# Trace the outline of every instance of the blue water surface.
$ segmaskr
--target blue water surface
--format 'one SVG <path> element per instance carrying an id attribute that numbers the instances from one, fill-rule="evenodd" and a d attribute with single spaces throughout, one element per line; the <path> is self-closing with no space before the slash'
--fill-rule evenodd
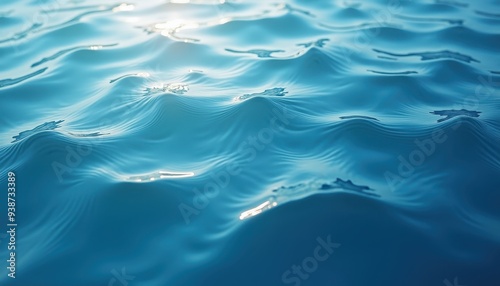
<path id="1" fill-rule="evenodd" d="M 0 4 L 0 232 L 0 284 L 30 286 L 240 285 L 423 286 L 499 286 L 500 276 L 500 0 L 373 0 L 369 1 L 323 0 L 253 1 L 245 0 L 160 0 L 124 2 L 88 0 L 3 0 Z M 9 269 L 12 241 L 9 223 L 15 223 L 15 269 Z M 8 196 L 15 191 L 15 210 L 8 209 Z"/>

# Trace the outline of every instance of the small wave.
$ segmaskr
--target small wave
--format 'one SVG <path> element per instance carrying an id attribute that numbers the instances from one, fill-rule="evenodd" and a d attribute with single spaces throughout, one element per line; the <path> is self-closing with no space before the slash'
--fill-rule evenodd
<path id="1" fill-rule="evenodd" d="M 15 139 L 10 143 L 14 143 L 20 141 L 25 138 L 32 136 L 34 134 L 44 131 L 48 131 L 53 130 L 60 127 L 60 124 L 65 121 L 63 120 L 60 120 L 56 121 L 52 121 L 41 124 L 32 129 L 20 132 L 19 135 L 14 136 L 11 138 Z"/>
<path id="2" fill-rule="evenodd" d="M 282 53 L 286 51 L 282 50 L 269 50 L 259 49 L 255 49 L 244 51 L 235 50 L 231 49 L 225 49 L 226 51 L 234 53 L 249 54 L 254 54 L 258 56 L 256 57 L 263 58 L 273 58 L 273 55 L 271 54 L 278 53 Z"/>
<path id="3" fill-rule="evenodd" d="M 259 96 L 270 97 L 276 97 L 274 96 L 280 97 L 284 96 L 289 92 L 285 91 L 285 88 L 273 88 L 271 89 L 266 89 L 265 91 L 257 93 L 245 94 L 236 98 L 236 100 L 240 101 L 245 100 L 250 98 Z"/>
<path id="4" fill-rule="evenodd" d="M 306 43 L 297 44 L 297 46 L 304 46 L 306 48 L 313 47 L 313 46 L 322 48 L 323 47 L 327 44 L 325 43 L 331 40 L 327 38 L 323 38 L 318 40 Z"/>
<path id="5" fill-rule="evenodd" d="M 350 180 L 343 180 L 339 178 L 332 182 L 322 182 L 312 181 L 291 186 L 285 186 L 272 190 L 272 197 L 255 207 L 245 211 L 240 214 L 239 219 L 244 220 L 260 214 L 290 200 L 295 200 L 326 191 L 331 191 L 336 189 L 353 192 L 374 197 L 379 197 L 381 196 L 373 192 L 375 191 L 368 186 L 356 185 Z"/>
<path id="6" fill-rule="evenodd" d="M 112 47 L 118 45 L 116 44 L 111 44 L 109 45 L 98 45 L 80 46 L 62 50 L 56 53 L 51 56 L 47 57 L 44 58 L 39 61 L 32 64 L 31 67 L 35 67 L 42 64 L 56 59 L 68 53 L 78 50 L 86 49 L 95 50 L 100 49 L 104 47 Z"/>
<path id="7" fill-rule="evenodd" d="M 414 17 L 403 15 L 398 15 L 397 17 L 402 19 L 410 21 L 423 22 L 442 22 L 447 23 L 451 25 L 463 25 L 464 20 L 458 19 L 454 19 L 434 18 L 424 18 Z"/>
<path id="8" fill-rule="evenodd" d="M 167 179 L 173 179 L 190 177 L 194 176 L 194 173 L 190 172 L 177 172 L 161 171 L 158 171 L 147 174 L 141 175 L 136 175 L 127 177 L 127 180 L 137 182 L 151 182 L 156 180 Z"/>
<path id="9" fill-rule="evenodd" d="M 155 86 L 150 88 L 146 88 L 146 95 L 150 95 L 154 94 L 167 92 L 180 95 L 184 94 L 189 91 L 189 87 L 185 84 L 181 83 L 171 83 L 167 84 L 164 84 L 160 86 Z"/>
<path id="10" fill-rule="evenodd" d="M 476 10 L 475 13 L 482 16 L 493 18 L 499 18 L 500 20 L 500 14 L 488 12 L 480 11 Z"/>
<path id="11" fill-rule="evenodd" d="M 42 68 L 32 73 L 16 78 L 10 79 L 6 79 L 0 80 L 0 88 L 17 84 L 36 76 L 41 74 L 45 72 L 48 68 Z"/>
<path id="12" fill-rule="evenodd" d="M 471 111 L 464 109 L 459 110 L 455 110 L 451 109 L 453 110 L 447 110 L 433 111 L 429 113 L 433 114 L 438 115 L 442 117 L 444 116 L 444 118 L 438 119 L 437 122 L 440 122 L 452 119 L 453 118 L 458 116 L 479 117 L 481 112 L 479 111 Z"/>
<path id="13" fill-rule="evenodd" d="M 357 115 L 352 115 L 348 116 L 341 116 L 338 118 L 343 119 L 367 119 L 369 120 L 380 121 L 376 118 L 367 116 Z"/>
<path id="14" fill-rule="evenodd" d="M 479 63 L 479 61 L 469 56 L 455 52 L 450 51 L 428 52 L 413 53 L 401 54 L 393 53 L 380 50 L 376 49 L 373 49 L 375 52 L 385 54 L 390 56 L 399 57 L 411 57 L 415 56 L 420 57 L 422 61 L 441 59 L 452 59 L 468 63 L 475 62 Z"/>
<path id="15" fill-rule="evenodd" d="M 90 133 L 75 133 L 69 132 L 67 133 L 75 137 L 82 137 L 80 138 L 87 137 L 97 137 L 111 134 L 109 133 L 94 132 Z"/>
<path id="16" fill-rule="evenodd" d="M 469 4 L 467 3 L 457 1 L 447 0 L 436 0 L 436 3 L 446 5 L 454 6 L 458 7 L 465 8 L 469 7 Z"/>
<path id="17" fill-rule="evenodd" d="M 42 25 L 41 23 L 33 23 L 30 27 L 24 30 L 17 33 L 16 33 L 10 37 L 2 40 L 0 40 L 0 43 L 3 43 L 13 41 L 17 41 L 25 38 L 31 33 L 38 30 Z"/>
<path id="18" fill-rule="evenodd" d="M 410 71 L 392 72 L 377 71 L 373 70 L 367 70 L 367 71 L 378 74 L 387 75 L 403 75 L 418 74 L 418 72 L 414 71 Z"/>

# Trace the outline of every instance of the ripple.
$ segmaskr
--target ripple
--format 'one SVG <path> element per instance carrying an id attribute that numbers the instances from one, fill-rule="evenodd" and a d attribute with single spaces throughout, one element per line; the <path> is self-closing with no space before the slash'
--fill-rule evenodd
<path id="1" fill-rule="evenodd" d="M 46 57 L 37 62 L 32 64 L 31 67 L 35 67 L 42 64 L 56 59 L 66 54 L 74 51 L 86 49 L 93 50 L 100 49 L 104 47 L 112 47 L 118 45 L 116 44 L 111 44 L 107 45 L 97 45 L 81 46 L 70 48 L 63 50 L 60 51 L 52 55 L 53 56 Z"/>
<path id="2" fill-rule="evenodd" d="M 284 204 L 291 201 L 301 200 L 314 195 L 323 194 L 327 192 L 337 192 L 341 191 L 353 193 L 372 198 L 380 198 L 381 196 L 373 189 L 367 186 L 354 184 L 351 180 L 345 180 L 338 178 L 332 182 L 324 182 L 316 180 L 307 181 L 289 186 L 282 186 L 271 191 L 271 196 L 263 203 L 240 213 L 239 218 L 241 221 L 261 214 L 273 208 Z"/>
<path id="3" fill-rule="evenodd" d="M 150 95 L 155 94 L 167 92 L 175 94 L 181 95 L 189 91 L 189 87 L 185 84 L 181 83 L 172 83 L 168 84 L 164 84 L 160 86 L 156 86 L 149 88 L 146 89 L 146 95 Z"/>
<path id="4" fill-rule="evenodd" d="M 130 77 L 138 77 L 145 78 L 150 77 L 150 74 L 146 72 L 142 72 L 138 73 L 132 74 L 127 74 L 111 80 L 110 81 L 109 83 L 113 83 L 122 79 Z"/>
<path id="5" fill-rule="evenodd" d="M 249 54 L 253 54 L 260 58 L 273 58 L 273 55 L 271 54 L 278 53 L 282 53 L 286 51 L 282 50 L 275 50 L 255 49 L 243 51 L 230 49 L 225 49 L 226 51 L 234 53 Z"/>
<path id="6" fill-rule="evenodd" d="M 13 10 L 9 10 L 5 11 L 0 11 L 0 17 L 6 17 L 12 14 Z"/>
<path id="7" fill-rule="evenodd" d="M 372 191 L 374 190 L 367 186 L 358 185 L 354 184 L 351 180 L 346 180 L 346 181 L 339 178 L 337 178 L 335 182 L 331 183 L 325 183 L 319 188 L 322 190 L 327 190 L 334 189 L 338 188 L 351 191 L 365 193 L 372 195 L 374 194 L 366 191 Z"/>
<path id="8" fill-rule="evenodd" d="M 79 137 L 83 138 L 88 137 L 97 137 L 111 134 L 109 133 L 94 132 L 90 133 L 73 133 L 69 132 L 67 133 L 75 137 Z"/>
<path id="9" fill-rule="evenodd" d="M 368 29 L 373 28 L 378 29 L 382 28 L 380 23 L 363 23 L 355 25 L 345 26 L 334 26 L 330 24 L 321 23 L 320 26 L 336 32 L 356 32 L 364 29 Z M 390 24 L 384 24 L 383 28 L 391 28 L 389 27 L 395 28 L 399 27 L 398 25 Z"/>
<path id="10" fill-rule="evenodd" d="M 0 80 L 0 88 L 17 84 L 24 81 L 41 74 L 47 70 L 47 68 L 43 68 L 34 72 L 17 78 L 11 79 L 6 79 Z"/>
<path id="11" fill-rule="evenodd" d="M 257 93 L 245 94 L 236 98 L 236 100 L 240 101 L 255 97 L 279 97 L 284 96 L 289 92 L 285 91 L 285 88 L 273 88 L 271 89 L 266 89 L 265 91 Z"/>
<path id="12" fill-rule="evenodd" d="M 400 54 L 388 52 L 376 49 L 373 49 L 375 52 L 385 54 L 390 56 L 399 57 L 411 57 L 416 56 L 421 57 L 422 61 L 442 59 L 452 59 L 468 63 L 475 62 L 479 62 L 479 61 L 469 56 L 455 52 L 444 50 L 446 51 L 430 52 L 410 53 L 404 54 Z"/>
<path id="13" fill-rule="evenodd" d="M 128 177 L 127 176 L 127 180 L 137 182 L 150 182 L 158 180 L 167 179 L 173 179 L 190 177 L 194 176 L 194 172 L 177 172 L 161 171 L 158 171 L 147 174 L 141 175 L 136 175 Z"/>
<path id="14" fill-rule="evenodd" d="M 311 46 L 320 47 L 324 47 L 326 43 L 327 42 L 331 40 L 327 38 L 323 38 L 318 40 L 306 43 L 297 44 L 297 46 L 304 46 L 306 48 L 313 47 Z"/>
<path id="15" fill-rule="evenodd" d="M 10 37 L 2 40 L 0 40 L 0 43 L 3 43 L 13 41 L 17 41 L 21 39 L 25 38 L 31 33 L 38 30 L 42 25 L 41 23 L 33 23 L 30 27 L 24 30 L 17 33 L 16 33 Z"/>
<path id="16" fill-rule="evenodd" d="M 85 8 L 94 8 L 89 10 L 71 17 L 71 18 L 61 22 L 61 23 L 43 27 L 39 27 L 41 28 L 35 31 L 37 32 L 42 31 L 47 31 L 59 29 L 81 21 L 85 17 L 91 15 L 103 13 L 110 12 L 131 11 L 125 8 L 124 4 L 120 4 L 116 5 L 108 5 L 88 6 Z M 51 12 L 64 12 L 64 10 L 54 10 Z M 122 7 L 126 10 L 121 10 Z"/>
<path id="17" fill-rule="evenodd" d="M 380 71 L 370 70 L 368 69 L 367 71 L 378 74 L 387 75 L 406 75 L 413 74 L 417 74 L 419 73 L 415 71 L 411 71 L 393 72 L 388 72 Z"/>
<path id="18" fill-rule="evenodd" d="M 234 23 L 262 18 L 270 15 L 274 11 L 265 10 L 253 15 L 242 16 L 232 16 L 218 17 L 218 18 L 205 21 L 191 21 L 180 19 L 169 19 L 168 21 L 160 22 L 150 25 L 139 27 L 148 34 L 154 33 L 158 33 L 175 41 L 196 43 L 201 41 L 199 38 L 180 36 L 179 33 L 187 30 L 198 30 Z"/>
<path id="19" fill-rule="evenodd" d="M 487 12 L 481 11 L 476 10 L 475 13 L 482 16 L 493 18 L 500 18 L 500 14 Z"/>
<path id="20" fill-rule="evenodd" d="M 436 0 L 436 3 L 441 4 L 452 6 L 456 6 L 458 7 L 465 8 L 469 7 L 469 4 L 467 3 L 457 1 L 447 0 Z"/>
<path id="21" fill-rule="evenodd" d="M 367 119 L 369 120 L 380 121 L 376 118 L 367 116 L 357 115 L 352 115 L 348 116 L 341 116 L 338 118 L 343 119 Z"/>
<path id="22" fill-rule="evenodd" d="M 64 122 L 64 120 L 61 120 L 57 121 L 52 121 L 41 124 L 32 129 L 20 132 L 19 135 L 14 136 L 11 138 L 15 139 L 10 143 L 14 143 L 20 141 L 25 138 L 29 137 L 37 133 L 44 131 L 48 131 L 53 130 L 60 127 L 60 123 Z"/>
<path id="23" fill-rule="evenodd" d="M 478 117 L 479 117 L 481 112 L 479 111 L 471 111 L 464 109 L 459 110 L 455 110 L 451 109 L 453 110 L 447 110 L 433 111 L 429 113 L 441 116 L 445 116 L 445 118 L 440 118 L 442 119 L 437 120 L 437 122 L 440 122 L 448 120 L 458 116 Z"/>
<path id="24" fill-rule="evenodd" d="M 397 17 L 402 19 L 410 21 L 423 22 L 428 22 L 426 23 L 433 22 L 442 22 L 447 23 L 451 25 L 463 25 L 464 20 L 460 19 L 454 19 L 436 18 L 432 18 L 426 17 L 424 18 L 414 17 L 403 15 L 397 15 Z"/>
<path id="25" fill-rule="evenodd" d="M 339 189 L 361 193 L 365 195 L 374 196 L 379 197 L 379 195 L 373 192 L 374 190 L 367 186 L 358 185 L 354 184 L 351 180 L 343 180 L 338 178 L 333 182 L 323 182 L 312 181 L 291 186 L 283 186 L 277 189 L 274 189 L 272 192 L 279 196 L 288 196 L 286 197 L 295 196 L 301 193 L 310 193 L 316 191 L 321 191 Z"/>
<path id="26" fill-rule="evenodd" d="M 394 61 L 397 61 L 398 59 L 393 57 L 381 56 L 377 56 L 378 58 L 383 59 Z"/>
<path id="27" fill-rule="evenodd" d="M 274 207 L 277 206 L 277 202 L 271 201 L 267 201 L 253 208 L 248 210 L 241 213 L 239 217 L 240 220 L 244 220 L 257 215 Z"/>
<path id="28" fill-rule="evenodd" d="M 291 13 L 298 13 L 311 17 L 315 17 L 315 15 L 309 11 L 298 8 L 296 8 L 293 6 L 289 4 L 285 3 L 281 3 L 276 5 L 278 9 L 282 9 L 287 11 Z"/>

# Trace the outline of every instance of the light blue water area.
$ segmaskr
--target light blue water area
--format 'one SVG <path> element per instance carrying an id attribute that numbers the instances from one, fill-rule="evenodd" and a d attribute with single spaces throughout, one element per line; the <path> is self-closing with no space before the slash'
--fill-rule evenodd
<path id="1" fill-rule="evenodd" d="M 0 218 L 0 285 L 131 285 L 326 285 L 345 286 L 500 285 L 500 11 L 500 1 L 405 0 L 387 1 L 301 0 L 271 1 L 161 0 L 126 2 L 87 0 L 9 0 L 0 2 Z M 8 171 L 15 173 L 16 279 L 9 277 L 8 192 Z"/>

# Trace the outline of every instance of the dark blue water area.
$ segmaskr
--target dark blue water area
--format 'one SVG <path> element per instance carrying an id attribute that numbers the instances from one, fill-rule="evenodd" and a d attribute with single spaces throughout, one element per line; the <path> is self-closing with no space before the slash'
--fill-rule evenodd
<path id="1" fill-rule="evenodd" d="M 126 2 L 83 0 L 1 1 L 0 7 L 0 285 L 42 286 L 91 285 L 127 286 L 142 285 L 269 285 L 500 286 L 500 56 L 500 2 L 496 0 L 331 1 L 161 0 Z"/>

